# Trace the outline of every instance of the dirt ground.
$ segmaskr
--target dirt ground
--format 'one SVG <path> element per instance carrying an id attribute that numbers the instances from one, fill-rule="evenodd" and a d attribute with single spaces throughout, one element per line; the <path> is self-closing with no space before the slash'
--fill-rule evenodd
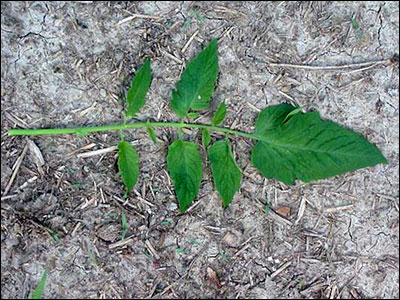
<path id="1" fill-rule="evenodd" d="M 13 2 L 1 1 L 1 298 L 28 298 L 46 268 L 49 275 L 43 298 L 399 298 L 399 8 L 398 2 L 96 2 L 92 1 L 58 2 Z M 241 188 L 228 209 L 224 210 L 213 186 L 209 166 L 204 164 L 204 175 L 199 195 L 188 212 L 180 216 L 172 185 L 166 173 L 166 149 L 177 136 L 173 129 L 157 129 L 160 142 L 154 145 L 144 130 L 126 131 L 126 137 L 134 142 L 141 158 L 140 175 L 135 191 L 126 201 L 122 199 L 124 188 L 117 172 L 115 146 L 119 138 L 113 131 L 85 136 L 9 137 L 6 130 L 13 128 L 43 128 L 120 123 L 124 108 L 123 100 L 131 77 L 148 56 L 152 59 L 153 80 L 146 104 L 136 119 L 177 120 L 169 107 L 170 92 L 187 62 L 214 37 L 218 38 L 220 71 L 212 107 L 224 99 L 228 104 L 228 116 L 224 126 L 250 132 L 260 108 L 284 102 L 294 103 L 308 110 L 319 110 L 323 116 L 361 133 L 380 148 L 389 163 L 306 184 L 299 182 L 290 188 L 276 181 L 264 179 L 250 163 L 251 141 L 241 138 L 231 140 L 238 164 L 244 173 Z M 128 226 L 125 239 L 121 241 L 123 212 L 127 216 Z M 187 139 L 200 141 L 199 132 L 187 130 Z M 351 68 L 331 69 L 327 67 L 361 63 Z M 361 62 L 392 60 L 366 67 Z M 206 123 L 211 119 L 208 113 L 195 122 Z M 308 69 L 284 64 L 321 67 Z"/>

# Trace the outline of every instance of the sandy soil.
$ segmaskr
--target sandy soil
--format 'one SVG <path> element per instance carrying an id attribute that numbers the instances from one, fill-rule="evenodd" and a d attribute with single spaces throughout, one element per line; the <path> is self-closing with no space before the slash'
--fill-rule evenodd
<path id="1" fill-rule="evenodd" d="M 399 2 L 111 2 L 77 1 L 73 3 L 55 2 L 15 2 L 1 1 L 1 298 L 27 298 L 45 270 L 49 272 L 43 298 L 399 298 L 399 292 L 399 31 Z M 167 146 L 177 137 L 173 129 L 157 129 L 161 143 L 154 145 L 143 130 L 129 131 L 125 135 L 134 142 L 140 155 L 141 171 L 135 194 L 123 201 L 124 187 L 117 173 L 115 150 L 87 157 L 82 154 L 115 146 L 119 138 L 116 132 L 99 133 L 81 137 L 73 135 L 27 138 L 6 136 L 9 128 L 69 127 L 115 123 L 121 120 L 124 108 L 123 100 L 131 77 L 147 57 L 151 58 L 154 79 L 145 105 L 137 120 L 176 120 L 169 106 L 170 92 L 187 62 L 213 37 L 218 38 L 220 71 L 213 105 L 224 99 L 228 104 L 228 117 L 224 125 L 251 132 L 258 111 L 266 106 L 286 102 L 321 111 L 321 115 L 359 132 L 381 149 L 389 163 L 306 184 L 298 181 L 293 188 L 264 178 L 251 166 L 249 158 L 252 142 L 241 138 L 232 141 L 235 156 L 244 174 L 241 189 L 228 209 L 224 210 L 213 186 L 209 168 L 206 164 L 200 193 L 189 213 L 180 216 L 172 185 L 166 173 L 165 158 Z M 365 69 L 361 66 L 333 70 L 325 67 L 392 59 Z M 121 242 L 121 214 L 126 213 L 129 226 L 126 239 Z M 199 142 L 199 133 L 187 130 L 188 138 Z M 310 69 L 279 65 L 285 64 L 322 67 Z M 197 122 L 209 122 L 209 114 L 205 114 Z M 288 213 L 285 220 L 275 212 Z M 194 34 L 191 44 L 181 51 Z"/>

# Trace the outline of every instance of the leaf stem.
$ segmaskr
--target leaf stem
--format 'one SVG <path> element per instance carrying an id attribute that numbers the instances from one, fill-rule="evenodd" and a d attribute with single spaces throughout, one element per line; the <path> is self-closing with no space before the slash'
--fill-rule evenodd
<path id="1" fill-rule="evenodd" d="M 258 136 L 252 133 L 248 133 L 223 127 L 215 126 L 206 124 L 175 122 L 138 122 L 134 123 L 129 123 L 109 125 L 101 126 L 85 127 L 65 128 L 43 129 L 12 129 L 8 131 L 8 136 L 35 135 L 48 135 L 71 134 L 75 134 L 84 135 L 93 132 L 110 131 L 125 130 L 129 129 L 146 127 L 150 126 L 155 127 L 162 127 L 185 128 L 195 128 L 208 129 L 209 131 L 213 131 L 240 136 L 247 138 L 258 140 L 263 140 L 263 137 Z"/>

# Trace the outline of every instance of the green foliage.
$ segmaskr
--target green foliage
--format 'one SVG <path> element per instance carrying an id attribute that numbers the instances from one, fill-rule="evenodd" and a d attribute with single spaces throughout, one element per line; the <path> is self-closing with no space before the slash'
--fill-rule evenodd
<path id="1" fill-rule="evenodd" d="M 167 160 L 167 169 L 173 181 L 179 204 L 180 212 L 185 212 L 188 207 L 198 194 L 202 177 L 202 162 L 201 157 L 196 145 L 190 142 L 185 142 L 181 140 L 177 140 L 169 146 Z"/>
<path id="2" fill-rule="evenodd" d="M 235 161 L 233 155 L 229 146 L 228 140 L 219 140 L 210 147 L 208 151 L 208 158 L 211 163 L 211 167 L 215 185 L 218 191 L 222 198 L 223 206 L 226 207 L 229 205 L 232 200 L 234 195 L 240 187 L 240 183 L 242 178 L 242 174 Z"/>
<path id="3" fill-rule="evenodd" d="M 223 102 L 221 102 L 221 103 L 214 114 L 212 121 L 212 125 L 218 125 L 223 122 L 226 116 L 227 111 L 226 106 L 227 105 Z"/>
<path id="4" fill-rule="evenodd" d="M 135 185 L 137 181 L 139 172 L 139 160 L 138 155 L 136 151 L 129 142 L 124 141 L 120 141 L 118 145 L 118 166 L 124 183 L 126 187 L 126 191 L 125 196 L 129 193 Z"/>
<path id="5" fill-rule="evenodd" d="M 141 68 L 137 72 L 136 76 L 132 80 L 130 89 L 128 91 L 126 98 L 128 105 L 126 112 L 126 117 L 133 117 L 142 107 L 145 103 L 145 97 L 150 86 L 152 77 L 151 72 L 150 61 L 151 60 L 147 59 Z"/>
<path id="6" fill-rule="evenodd" d="M 149 121 L 147 127 L 147 132 L 151 139 L 156 145 L 157 142 L 157 136 L 155 131 L 151 125 L 149 125 Z"/>
<path id="7" fill-rule="evenodd" d="M 255 126 L 255 134 L 262 137 L 271 134 L 273 134 L 278 125 L 284 123 L 286 116 L 296 108 L 289 104 L 279 104 L 281 105 L 272 106 L 265 109 L 261 111 L 256 121 Z"/>
<path id="8" fill-rule="evenodd" d="M 193 59 L 188 64 L 181 76 L 180 80 L 176 85 L 176 89 L 172 90 L 172 94 L 170 103 L 173 110 L 179 117 L 184 118 L 188 114 L 189 110 L 203 110 L 209 108 L 209 101 L 213 93 L 217 77 L 218 71 L 217 43 L 215 39 Z"/>
<path id="9" fill-rule="evenodd" d="M 366 140 L 360 135 L 333 122 L 321 120 L 318 112 L 298 113 L 291 116 L 286 122 L 282 122 L 290 112 L 294 111 L 295 107 L 285 104 L 266 108 L 261 112 L 256 124 L 256 133 L 264 139 L 254 146 L 251 159 L 254 166 L 267 178 L 275 178 L 289 185 L 293 184 L 296 178 L 305 182 L 330 177 L 350 171 L 387 162 L 377 147 Z"/>
<path id="10" fill-rule="evenodd" d="M 299 107 L 297 108 L 296 108 L 290 111 L 285 117 L 282 123 L 284 123 L 291 117 L 296 114 L 303 111 L 301 110 L 304 108 Z"/>
<path id="11" fill-rule="evenodd" d="M 281 104 L 265 108 L 258 116 L 253 134 L 217 126 L 224 121 L 227 111 L 225 103 L 221 103 L 212 117 L 211 124 L 184 123 L 185 118 L 196 118 L 201 116 L 197 111 L 207 109 L 215 87 L 218 71 L 217 42 L 214 38 L 208 46 L 189 62 L 171 95 L 170 107 L 181 118 L 180 122 L 146 122 L 126 123 L 109 126 L 29 130 L 14 129 L 9 131 L 9 135 L 48 134 L 65 134 L 70 133 L 85 135 L 91 132 L 145 127 L 151 139 L 156 142 L 157 138 L 153 127 L 177 127 L 178 138 L 168 147 L 167 169 L 172 179 L 178 200 L 180 212 L 184 213 L 198 194 L 202 177 L 202 159 L 197 146 L 193 142 L 185 141 L 185 135 L 182 129 L 186 127 L 201 129 L 202 143 L 207 153 L 215 186 L 221 197 L 223 206 L 227 207 L 240 187 L 242 176 L 240 169 L 234 159 L 228 139 L 216 141 L 210 148 L 211 139 L 210 132 L 215 131 L 231 136 L 235 135 L 256 140 L 251 155 L 251 163 L 267 178 L 274 178 L 291 186 L 297 179 L 307 182 L 382 163 L 388 162 L 376 146 L 370 143 L 362 136 L 333 122 L 321 119 L 318 112 L 303 113 L 301 109 L 288 104 Z M 128 142 L 124 141 L 120 131 L 122 139 L 118 145 L 119 154 L 118 165 L 126 190 L 125 197 L 138 181 L 139 167 L 139 160 L 137 152 Z M 127 99 L 128 104 L 126 116 L 133 117 L 145 103 L 145 97 L 151 82 L 151 70 L 150 63 L 148 59 L 137 73 L 128 92 Z M 127 225 L 123 215 L 123 237 L 125 236 Z M 268 205 L 264 211 L 270 211 Z"/>
<path id="12" fill-rule="evenodd" d="M 51 235 L 55 242 L 60 242 L 60 238 L 59 234 L 55 231 L 49 228 L 45 227 L 45 228 L 49 233 Z"/>
<path id="13" fill-rule="evenodd" d="M 29 299 L 41 299 L 43 293 L 47 278 L 47 272 L 46 269 L 43 273 L 42 277 L 37 286 L 33 292 L 30 296 Z"/>
<path id="14" fill-rule="evenodd" d="M 207 129 L 203 129 L 202 132 L 202 143 L 205 148 L 207 148 L 211 141 L 211 136 L 208 130 Z"/>
<path id="15" fill-rule="evenodd" d="M 187 115 L 188 118 L 190 119 L 194 119 L 199 117 L 200 115 L 199 113 L 195 112 L 189 112 Z"/>

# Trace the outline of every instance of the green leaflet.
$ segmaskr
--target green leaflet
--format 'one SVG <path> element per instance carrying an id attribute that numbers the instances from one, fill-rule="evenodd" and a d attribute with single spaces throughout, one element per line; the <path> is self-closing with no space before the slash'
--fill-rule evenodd
<path id="1" fill-rule="evenodd" d="M 135 149 L 131 145 L 131 144 L 125 141 L 120 141 L 118 145 L 119 152 L 118 153 L 118 167 L 125 185 L 126 189 L 125 197 L 130 192 L 135 185 L 137 181 L 139 172 L 139 160 L 138 155 Z"/>
<path id="2" fill-rule="evenodd" d="M 212 145 L 208 151 L 208 158 L 211 163 L 211 167 L 215 185 L 222 199 L 224 208 L 228 206 L 232 200 L 234 195 L 240 187 L 242 176 L 241 172 L 236 163 L 234 159 L 233 155 L 229 146 L 228 140 L 219 140 Z"/>
<path id="3" fill-rule="evenodd" d="M 202 143 L 205 148 L 207 148 L 209 144 L 211 141 L 211 137 L 209 131 L 207 129 L 203 129 L 202 132 Z"/>
<path id="4" fill-rule="evenodd" d="M 146 58 L 146 60 L 142 67 L 137 71 L 136 76 L 132 80 L 130 89 L 128 91 L 126 98 L 128 105 L 126 112 L 126 117 L 133 117 L 142 107 L 145 103 L 145 97 L 151 83 L 152 77 L 150 64 L 150 60 Z"/>
<path id="5" fill-rule="evenodd" d="M 193 200 L 197 196 L 202 178 L 202 162 L 201 157 L 196 145 L 190 142 L 184 142 L 181 140 L 177 140 L 169 146 L 167 160 L 167 169 L 173 181 L 178 200 L 181 213 L 184 213 Z"/>
<path id="6" fill-rule="evenodd" d="M 180 117 L 185 118 L 190 109 L 196 110 L 200 110 L 209 108 L 209 101 L 213 93 L 217 77 L 218 71 L 217 41 L 214 38 L 209 45 L 194 58 L 190 61 L 181 76 L 180 80 L 176 85 L 176 89 L 172 90 L 171 101 L 171 106 L 175 113 Z"/>
<path id="7" fill-rule="evenodd" d="M 151 125 L 147 125 L 146 128 L 147 128 L 147 132 L 154 144 L 155 143 L 156 145 L 157 141 L 157 136 L 155 131 Z"/>
<path id="8" fill-rule="evenodd" d="M 212 121 L 212 125 L 217 125 L 221 123 L 222 123 L 226 116 L 226 113 L 227 111 L 225 102 L 221 102 L 221 103 L 215 112 Z"/>
<path id="9" fill-rule="evenodd" d="M 47 278 L 47 271 L 45 270 L 37 286 L 29 298 L 30 299 L 41 299 L 46 282 Z"/>
<path id="10" fill-rule="evenodd" d="M 195 112 L 191 112 L 187 114 L 187 117 L 190 119 L 194 119 L 199 117 L 200 115 L 199 113 Z"/>
<path id="11" fill-rule="evenodd" d="M 288 114 L 297 108 L 287 104 L 282 104 L 264 109 L 256 121 L 256 134 L 268 141 L 260 141 L 254 146 L 251 159 L 253 164 L 266 178 L 275 178 L 289 185 L 293 184 L 296 178 L 305 182 L 325 178 L 361 168 L 388 162 L 374 144 L 369 143 L 364 137 L 331 121 L 321 120 L 318 112 L 296 113 L 283 123 Z"/>

